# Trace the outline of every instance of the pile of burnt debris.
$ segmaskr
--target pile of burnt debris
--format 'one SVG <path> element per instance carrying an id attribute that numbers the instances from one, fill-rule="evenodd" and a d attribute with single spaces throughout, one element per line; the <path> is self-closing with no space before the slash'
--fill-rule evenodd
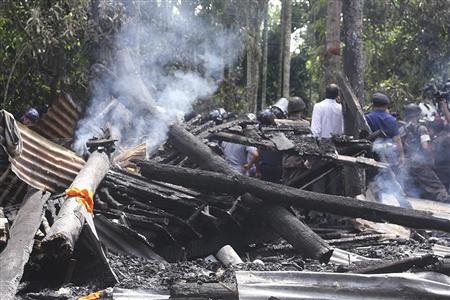
<path id="1" fill-rule="evenodd" d="M 303 123 L 279 120 L 276 125 L 266 126 L 244 117 L 219 125 L 202 121 L 200 116 L 170 127 L 168 140 L 149 158 L 145 160 L 145 145 L 114 155 L 114 141 L 107 132 L 87 144 L 90 154 L 86 161 L 48 139 L 56 139 L 41 127 L 61 128 L 60 122 L 53 127 L 48 120 L 35 130 L 16 124 L 23 148 L 21 154 L 10 158 L 11 165 L 0 176 L 0 295 L 6 299 L 17 297 L 32 299 L 66 299 L 91 294 L 87 299 L 105 298 L 180 299 L 301 299 L 361 298 L 392 299 L 398 298 L 442 299 L 450 296 L 450 217 L 450 206 L 422 199 L 407 199 L 411 208 L 384 203 L 376 192 L 364 183 L 360 188 L 365 193 L 355 197 L 331 194 L 311 188 L 332 172 L 340 172 L 344 169 L 390 172 L 387 165 L 365 157 L 378 133 L 359 139 L 343 136 L 320 141 L 311 135 L 309 127 Z M 215 150 L 216 144 L 210 141 L 227 141 L 300 157 L 315 162 L 287 185 L 264 181 L 237 173 Z M 69 131 L 56 137 L 61 138 L 74 133 Z"/>

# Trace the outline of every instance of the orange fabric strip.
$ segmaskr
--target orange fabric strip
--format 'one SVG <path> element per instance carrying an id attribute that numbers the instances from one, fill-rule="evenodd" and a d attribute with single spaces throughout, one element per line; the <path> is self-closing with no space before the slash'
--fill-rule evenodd
<path id="1" fill-rule="evenodd" d="M 95 292 L 90 294 L 89 295 L 78 298 L 78 300 L 95 300 L 100 299 L 101 295 L 102 297 L 103 291 L 97 291 L 99 292 Z"/>
<path id="2" fill-rule="evenodd" d="M 65 193 L 67 196 L 76 197 L 76 201 L 80 202 L 86 209 L 89 213 L 93 213 L 94 204 L 93 197 L 93 193 L 90 191 L 86 189 L 81 189 L 74 187 L 70 187 L 72 188 L 66 189 Z"/>

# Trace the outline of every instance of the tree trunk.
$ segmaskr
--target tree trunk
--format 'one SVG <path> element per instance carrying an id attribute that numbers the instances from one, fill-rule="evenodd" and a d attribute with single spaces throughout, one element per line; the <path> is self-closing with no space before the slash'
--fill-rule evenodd
<path id="1" fill-rule="evenodd" d="M 280 32 L 278 60 L 279 65 L 278 72 L 278 77 L 277 96 L 277 100 L 282 97 L 283 79 L 283 58 L 284 48 L 285 18 L 285 1 L 281 0 L 280 22 L 280 28 L 279 32 Z"/>
<path id="2" fill-rule="evenodd" d="M 364 0 L 343 0 L 343 35 L 345 46 L 343 52 L 343 65 L 344 73 L 347 77 L 354 92 L 361 105 L 364 106 L 364 81 L 363 74 L 364 76 L 363 37 L 363 8 Z"/>
<path id="3" fill-rule="evenodd" d="M 266 107 L 267 97 L 267 73 L 268 51 L 268 9 L 269 5 L 268 0 L 265 4 L 264 18 L 263 31 L 263 42 L 262 61 L 261 84 L 261 102 L 258 108 L 258 111 L 263 109 Z"/>
<path id="4" fill-rule="evenodd" d="M 223 192 L 238 195 L 249 193 L 256 197 L 263 199 L 267 203 L 297 207 L 351 217 L 357 217 L 376 222 L 388 222 L 413 228 L 426 229 L 432 229 L 450 232 L 450 220 L 434 216 L 429 212 L 404 208 L 367 201 L 363 201 L 352 198 L 306 191 L 274 183 L 262 181 L 257 179 L 238 174 L 230 175 L 220 174 L 208 171 L 189 169 L 144 161 L 138 162 L 144 176 L 148 178 L 184 186 L 218 192 Z"/>
<path id="5" fill-rule="evenodd" d="M 260 7 L 260 1 L 249 1 L 246 9 L 247 15 L 246 14 L 247 40 L 247 74 L 246 78 L 247 84 L 247 100 L 249 104 L 249 111 L 256 112 L 257 108 L 258 89 L 259 81 L 259 67 L 261 52 L 259 47 L 260 41 L 260 28 L 262 20 L 262 10 Z"/>
<path id="6" fill-rule="evenodd" d="M 326 85 L 335 81 L 335 76 L 336 72 L 340 69 L 340 20 L 342 4 L 341 0 L 328 0 L 327 9 L 326 37 L 326 41 L 325 66 L 325 79 Z"/>
<path id="7" fill-rule="evenodd" d="M 290 94 L 289 86 L 290 82 L 290 53 L 291 31 L 292 5 L 292 0 L 284 0 L 285 8 L 284 16 L 285 20 L 284 24 L 283 45 L 284 43 L 283 52 L 283 83 L 282 94 L 284 98 L 289 98 Z"/>

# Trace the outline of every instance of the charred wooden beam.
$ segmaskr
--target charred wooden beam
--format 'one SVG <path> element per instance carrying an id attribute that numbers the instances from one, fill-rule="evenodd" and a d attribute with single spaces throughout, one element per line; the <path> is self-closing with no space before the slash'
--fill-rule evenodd
<path id="1" fill-rule="evenodd" d="M 48 251 L 56 257 L 68 258 L 73 252 L 75 244 L 80 234 L 86 219 L 87 211 L 81 202 L 77 200 L 78 196 L 68 196 L 62 206 L 60 211 L 51 228 L 50 231 L 42 242 L 42 247 Z M 98 186 L 103 179 L 110 167 L 110 159 L 107 153 L 103 152 L 95 151 L 91 155 L 83 168 L 76 177 L 72 183 L 71 188 L 76 188 L 80 190 L 86 189 L 94 194 Z"/>
<path id="2" fill-rule="evenodd" d="M 351 271 L 351 273 L 366 274 L 394 273 L 400 272 L 404 272 L 414 267 L 419 267 L 423 268 L 432 265 L 439 261 L 436 257 L 430 254 L 427 254 L 422 256 L 416 257 L 411 257 L 392 262 L 378 262 L 371 266 L 356 269 Z"/>
<path id="3" fill-rule="evenodd" d="M 374 202 L 362 201 L 352 198 L 300 190 L 282 185 L 263 181 L 238 174 L 230 175 L 218 174 L 210 171 L 196 170 L 158 164 L 150 161 L 140 161 L 139 163 L 143 175 L 149 178 L 200 189 L 221 192 L 226 192 L 238 195 L 249 193 L 269 203 L 287 206 L 291 205 L 307 209 L 351 217 L 356 217 L 378 222 L 388 222 L 413 228 L 426 229 L 432 229 L 450 232 L 450 220 L 433 216 L 430 212 L 403 208 Z"/>
<path id="4" fill-rule="evenodd" d="M 276 232 L 290 242 L 294 249 L 300 250 L 306 257 L 317 258 L 321 262 L 328 262 L 333 253 L 333 248 L 325 241 L 283 206 L 275 205 L 267 205 L 259 211 L 270 223 L 275 232 Z"/>
<path id="5" fill-rule="evenodd" d="M 0 255 L 0 294 L 2 299 L 14 299 L 23 273 L 25 264 L 27 263 L 34 244 L 34 237 L 40 225 L 43 214 L 43 207 L 51 194 L 39 191 L 33 189 L 28 192 L 10 230 L 11 237 L 5 249 Z"/>
<path id="6" fill-rule="evenodd" d="M 274 142 L 270 140 L 249 138 L 249 137 L 223 132 L 219 132 L 214 134 L 213 133 L 213 137 L 219 140 L 240 144 L 257 147 L 259 147 L 274 151 L 278 151 L 280 150 Z M 385 163 L 377 162 L 376 160 L 364 157 L 356 157 L 344 155 L 331 155 L 324 158 L 327 159 L 331 159 L 334 163 L 342 165 L 357 166 L 363 167 L 386 168 L 389 166 Z"/>
<path id="7" fill-rule="evenodd" d="M 182 127 L 181 125 L 175 124 L 170 127 L 169 136 L 170 142 L 181 152 L 188 156 L 193 160 L 199 164 L 199 166 L 205 169 L 214 171 L 221 172 L 228 174 L 234 173 L 234 170 L 222 159 L 214 154 L 201 140 L 197 138 Z"/>
<path id="8" fill-rule="evenodd" d="M 372 131 L 364 117 L 364 113 L 360 103 L 356 97 L 347 78 L 342 73 L 338 73 L 336 77 L 339 86 L 342 92 L 344 100 L 344 125 L 346 134 L 349 134 L 358 137 L 360 131 L 365 131 L 370 134 Z"/>
<path id="9" fill-rule="evenodd" d="M 275 144 L 269 140 L 262 139 L 258 140 L 244 136 L 223 132 L 217 132 L 212 135 L 212 137 L 217 139 L 223 141 L 250 146 L 259 147 L 261 147 L 269 150 L 278 151 Z"/>

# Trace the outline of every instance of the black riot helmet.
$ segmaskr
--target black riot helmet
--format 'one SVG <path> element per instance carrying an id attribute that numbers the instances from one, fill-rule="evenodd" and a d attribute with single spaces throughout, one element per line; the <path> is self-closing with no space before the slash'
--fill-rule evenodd
<path id="1" fill-rule="evenodd" d="M 209 120 L 215 121 L 216 125 L 219 125 L 223 123 L 226 118 L 227 120 L 228 114 L 225 109 L 221 108 L 220 108 L 212 110 L 209 114 Z"/>
<path id="2" fill-rule="evenodd" d="M 288 107 L 288 113 L 291 114 L 301 112 L 305 111 L 306 105 L 305 103 L 301 97 L 293 97 L 289 100 Z"/>
<path id="3" fill-rule="evenodd" d="M 410 119 L 415 117 L 419 117 L 420 116 L 422 112 L 420 108 L 417 104 L 412 103 L 405 106 L 405 117 L 406 119 Z"/>
<path id="4" fill-rule="evenodd" d="M 257 118 L 259 122 L 263 125 L 274 125 L 275 123 L 275 119 L 276 117 L 272 111 L 272 109 L 270 108 L 266 108 L 259 113 Z"/>

